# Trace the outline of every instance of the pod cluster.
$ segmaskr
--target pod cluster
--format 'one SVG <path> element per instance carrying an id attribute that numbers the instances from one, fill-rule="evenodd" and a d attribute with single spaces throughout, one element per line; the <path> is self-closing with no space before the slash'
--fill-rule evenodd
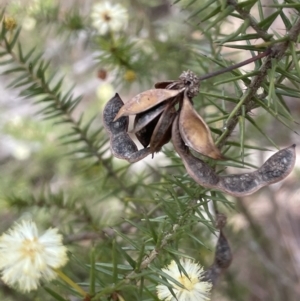
<path id="1" fill-rule="evenodd" d="M 271 157 L 256 171 L 249 173 L 221 176 L 216 173 L 207 163 L 192 154 L 190 150 L 215 159 L 223 159 L 221 152 L 215 145 L 209 127 L 195 109 L 191 99 L 198 94 L 200 83 L 198 77 L 190 71 L 184 71 L 177 81 L 168 81 L 155 84 L 155 89 L 145 91 L 135 96 L 128 102 L 124 104 L 118 93 L 108 101 L 104 109 L 103 116 L 104 124 L 110 136 L 110 143 L 112 152 L 115 157 L 127 160 L 131 163 L 137 162 L 150 154 L 160 151 L 163 145 L 172 140 L 175 149 L 181 158 L 189 175 L 198 183 L 204 187 L 220 190 L 234 196 L 245 196 L 253 193 L 262 187 L 279 181 L 286 177 L 294 167 L 295 161 L 295 145 L 279 151 Z M 128 134 L 129 115 L 135 115 L 133 132 L 144 148 L 139 150 Z"/>

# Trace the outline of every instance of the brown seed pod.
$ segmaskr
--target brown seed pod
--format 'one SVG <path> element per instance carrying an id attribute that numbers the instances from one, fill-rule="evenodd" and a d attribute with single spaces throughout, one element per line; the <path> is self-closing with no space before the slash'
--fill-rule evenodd
<path id="1" fill-rule="evenodd" d="M 249 173 L 220 176 L 206 163 L 192 155 L 188 147 L 197 152 L 215 159 L 223 159 L 222 155 L 214 143 L 208 126 L 194 108 L 190 99 L 199 93 L 200 79 L 191 71 L 184 71 L 178 81 L 169 81 L 157 83 L 155 87 L 160 89 L 153 89 L 140 93 L 125 105 L 117 93 L 105 106 L 103 114 L 104 125 L 110 135 L 111 148 L 114 156 L 133 162 L 139 161 L 149 154 L 159 151 L 163 145 L 170 140 L 170 131 L 174 147 L 180 156 L 188 173 L 200 185 L 225 192 L 233 196 L 239 197 L 248 195 L 267 185 L 278 182 L 286 177 L 291 171 L 295 163 L 295 145 L 277 152 L 270 158 L 256 171 Z M 136 115 L 134 126 L 134 131 L 138 139 L 145 148 L 140 151 L 127 133 L 129 119 L 127 115 Z M 177 113 L 175 106 L 179 102 L 179 108 Z M 150 149 L 146 147 L 150 144 Z"/>
<path id="2" fill-rule="evenodd" d="M 170 87 L 171 85 L 171 87 L 176 85 L 178 82 L 179 81 L 170 80 L 168 81 L 158 82 L 154 84 L 155 89 L 171 89 Z"/>
<path id="3" fill-rule="evenodd" d="M 255 192 L 259 189 L 263 187 L 280 181 L 289 175 L 293 168 L 295 164 L 296 157 L 295 150 L 295 143 L 293 145 L 287 148 L 281 150 L 277 152 L 268 159 L 258 170 L 251 173 L 240 174 L 223 176 L 220 179 L 219 188 L 222 190 L 235 196 L 243 196 L 251 194 Z"/>
<path id="4" fill-rule="evenodd" d="M 103 119 L 104 125 L 110 136 L 110 145 L 113 155 L 118 158 L 127 160 L 132 163 L 140 160 L 150 154 L 150 150 L 149 148 L 138 151 L 137 147 L 133 141 L 132 141 L 127 132 L 129 119 L 128 117 L 120 117 L 117 121 L 113 121 L 119 109 L 123 106 L 123 102 L 117 93 L 114 97 L 109 100 L 104 109 L 103 114 Z"/>
<path id="5" fill-rule="evenodd" d="M 209 128 L 205 122 L 202 118 L 196 111 L 192 105 L 185 92 L 182 104 L 182 106 L 179 117 L 179 125 L 181 136 L 184 141 L 186 145 L 190 147 L 197 152 L 214 159 L 223 159 L 222 155 L 219 150 L 215 145 Z"/>
<path id="6" fill-rule="evenodd" d="M 122 106 L 115 118 L 114 121 L 118 120 L 121 116 L 135 115 L 144 112 L 166 100 L 174 97 L 181 93 L 183 90 L 177 90 L 155 89 L 151 89 L 153 90 L 148 90 L 137 95 L 128 102 Z"/>
<path id="7" fill-rule="evenodd" d="M 215 256 L 214 261 L 211 267 L 205 272 L 204 276 L 203 281 L 210 281 L 214 285 L 216 284 L 220 276 L 230 265 L 232 261 L 232 254 L 230 246 L 223 232 L 223 227 L 225 226 L 226 222 L 220 227 L 220 232 L 216 247 Z M 221 218 L 225 217 L 226 218 L 223 214 L 218 214 L 217 217 L 217 222 L 218 224 L 218 219 Z"/>
<path id="8" fill-rule="evenodd" d="M 166 108 L 160 117 L 154 130 L 150 141 L 150 149 L 152 154 L 159 151 L 163 145 L 169 142 L 171 138 L 171 132 L 172 124 L 176 116 L 176 111 L 171 102 Z"/>
<path id="9" fill-rule="evenodd" d="M 153 134 L 155 128 L 160 118 L 161 114 L 159 115 L 149 123 L 137 132 L 135 134 L 140 143 L 145 147 L 146 147 L 150 144 L 151 138 Z"/>
<path id="10" fill-rule="evenodd" d="M 129 122 L 129 117 L 123 117 L 119 119 L 119 120 L 115 122 L 114 119 L 116 115 L 120 109 L 124 104 L 118 93 L 116 93 L 115 96 L 110 99 L 105 106 L 103 113 L 103 120 L 105 128 L 106 128 L 110 135 L 118 134 L 118 133 L 127 131 Z"/>
<path id="11" fill-rule="evenodd" d="M 193 156 L 190 152 L 188 148 L 185 144 L 181 137 L 179 129 L 179 121 L 178 115 L 173 122 L 172 131 L 172 141 L 175 149 L 181 158 L 184 164 L 186 169 L 189 174 L 196 182 L 205 187 L 212 188 L 216 188 L 219 181 L 220 181 L 219 177 L 212 168 L 203 161 Z"/>
<path id="12" fill-rule="evenodd" d="M 279 181 L 285 178 L 292 170 L 294 166 L 296 157 L 295 152 L 295 145 L 293 145 L 277 152 L 272 156 L 257 170 L 251 173 L 221 176 L 217 175 L 213 169 L 202 160 L 193 156 L 185 145 L 180 135 L 178 118 L 177 116 L 173 124 L 172 135 L 173 146 L 182 159 L 186 169 L 189 174 L 196 182 L 204 187 L 220 190 L 230 195 L 238 197 L 246 196 L 255 192 L 265 186 Z"/>
<path id="13" fill-rule="evenodd" d="M 134 129 L 133 131 L 134 133 L 139 131 L 143 128 L 153 120 L 159 115 L 163 112 L 167 105 L 166 101 L 153 108 L 142 113 L 136 115 L 134 122 Z"/>

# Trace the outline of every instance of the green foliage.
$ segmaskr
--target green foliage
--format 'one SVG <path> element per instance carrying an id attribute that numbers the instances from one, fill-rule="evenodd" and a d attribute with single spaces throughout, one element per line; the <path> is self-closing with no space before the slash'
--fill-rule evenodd
<path id="1" fill-rule="evenodd" d="M 172 282 L 180 287 L 180 283 L 161 270 L 168 263 L 181 257 L 193 258 L 208 267 L 213 261 L 216 231 L 214 224 L 214 212 L 221 211 L 233 217 L 236 213 L 234 199 L 196 184 L 186 172 L 180 158 L 175 154 L 171 144 L 164 147 L 162 153 L 131 166 L 112 156 L 109 146 L 109 138 L 103 126 L 101 110 L 116 90 L 124 100 L 152 87 L 155 82 L 178 78 L 182 71 L 189 69 L 201 76 L 250 58 L 271 48 L 270 54 L 247 67 L 243 67 L 203 81 L 199 95 L 193 99 L 195 107 L 210 127 L 217 144 L 229 160 L 223 161 L 204 160 L 222 174 L 230 170 L 255 168 L 260 164 L 251 158 L 252 152 L 261 152 L 285 146 L 299 138 L 291 135 L 298 125 L 294 109 L 299 110 L 299 91 L 300 75 L 298 42 L 300 29 L 298 16 L 299 4 L 293 1 L 268 2 L 268 8 L 260 0 L 238 1 L 198 1 L 192 0 L 162 1 L 124 1 L 129 13 L 129 25 L 118 32 L 111 31 L 101 36 L 93 26 L 90 12 L 93 8 L 78 1 L 28 1 L 29 7 L 13 1 L 1 13 L 0 48 L 0 64 L 5 93 L 12 93 L 14 111 L 25 106 L 16 120 L 5 118 L 10 109 L 9 99 L 1 101 L 1 141 L 7 135 L 18 145 L 25 144 L 28 155 L 21 158 L 13 152 L 0 154 L 0 204 L 3 209 L 1 227 L 4 232 L 15 220 L 28 213 L 44 227 L 55 226 L 63 233 L 70 252 L 70 260 L 65 273 L 89 292 L 93 300 L 158 300 L 155 291 L 156 284 L 170 286 Z M 224 279 L 228 282 L 217 287 L 216 301 L 221 294 L 224 299 L 252 300 L 253 293 L 246 283 L 238 283 L 236 267 Z M 71 300 L 77 293 L 64 283 L 56 281 L 35 292 L 31 293 L 30 300 Z M 231 228 L 227 239 L 236 247 L 245 238 Z M 6 300 L 28 300 L 10 289 Z M 12 30 L 7 26 L 7 17 L 13 17 L 19 25 Z M 260 271 L 275 281 L 276 275 L 265 266 Z M 25 19 L 35 22 L 35 26 L 27 32 L 25 28 Z M 271 296 L 277 284 L 273 282 L 264 288 Z M 286 300 L 295 300 L 295 292 L 291 289 Z M 0 296 L 6 296 L 6 289 L 2 286 Z M 276 300 L 280 300 L 281 293 L 276 291 Z M 293 279 L 294 273 L 286 274 L 288 279 Z M 280 286 L 287 289 L 288 285 L 281 281 Z M 100 96 L 94 96 L 97 89 Z"/>

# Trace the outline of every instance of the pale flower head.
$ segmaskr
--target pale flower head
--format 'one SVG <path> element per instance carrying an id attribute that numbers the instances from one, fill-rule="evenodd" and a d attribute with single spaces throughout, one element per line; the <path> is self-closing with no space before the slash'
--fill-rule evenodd
<path id="1" fill-rule="evenodd" d="M 65 265 L 67 261 L 67 249 L 62 243 L 62 235 L 58 234 L 58 229 L 48 229 L 44 234 L 39 235 L 35 222 L 29 221 L 23 221 L 19 224 L 15 224 L 13 228 L 9 230 L 0 237 L 0 268 L 2 276 L 2 280 L 9 286 L 15 287 L 24 292 L 27 292 L 38 288 L 41 280 L 45 281 L 49 281 L 57 277 L 55 270 Z"/>
<path id="2" fill-rule="evenodd" d="M 106 1 L 103 3 L 98 3 L 93 6 L 91 16 L 93 25 L 98 31 L 100 35 L 104 35 L 110 31 L 117 32 L 124 28 L 127 24 L 128 16 L 127 11 L 124 7 L 119 4 L 112 5 L 110 2 Z"/>
<path id="3" fill-rule="evenodd" d="M 163 285 L 158 285 L 156 289 L 159 300 L 174 301 L 206 301 L 210 300 L 210 293 L 212 286 L 211 282 L 202 281 L 204 271 L 203 268 L 192 260 L 184 258 L 180 259 L 180 263 L 188 276 L 188 277 L 182 272 L 180 272 L 179 268 L 173 259 L 170 264 L 166 268 L 162 269 L 163 272 L 169 275 L 180 283 L 185 287 L 183 288 L 179 286 L 167 279 L 168 282 L 172 285 L 172 289 L 176 297 L 173 296 L 170 290 L 167 286 Z"/>

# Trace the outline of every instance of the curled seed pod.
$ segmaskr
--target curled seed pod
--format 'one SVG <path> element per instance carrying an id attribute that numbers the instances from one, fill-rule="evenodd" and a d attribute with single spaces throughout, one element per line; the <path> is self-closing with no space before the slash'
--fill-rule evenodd
<path id="1" fill-rule="evenodd" d="M 118 93 L 116 93 L 115 96 L 110 99 L 105 106 L 103 113 L 103 120 L 105 128 L 106 128 L 110 135 L 118 134 L 118 133 L 127 131 L 129 122 L 129 117 L 124 117 L 120 118 L 116 123 L 114 119 L 120 109 L 124 104 Z"/>
<path id="2" fill-rule="evenodd" d="M 232 254 L 231 249 L 227 240 L 223 232 L 223 227 L 224 227 L 226 223 L 226 219 L 225 215 L 221 214 L 217 214 L 217 221 L 216 223 L 219 224 L 220 232 L 216 247 L 215 256 L 214 261 L 211 267 L 205 272 L 204 279 L 206 281 L 210 281 L 214 285 L 216 284 L 220 276 L 230 265 L 232 261 Z M 222 220 L 221 222 L 217 222 L 219 218 L 223 219 Z M 225 221 L 224 223 L 224 218 L 222 217 L 225 217 Z"/>
<path id="3" fill-rule="evenodd" d="M 139 131 L 143 128 L 153 120 L 159 115 L 163 112 L 167 105 L 168 104 L 164 102 L 153 108 L 142 113 L 136 115 L 134 122 L 134 129 L 133 131 L 134 133 Z"/>
<path id="4" fill-rule="evenodd" d="M 123 116 L 134 115 L 144 112 L 166 100 L 174 97 L 181 93 L 184 90 L 176 90 L 156 89 L 152 89 L 141 93 L 137 95 L 128 102 L 122 106 L 115 118 L 114 121 L 118 119 Z"/>
<path id="5" fill-rule="evenodd" d="M 215 145 L 209 128 L 205 122 L 202 118 L 196 111 L 192 105 L 185 92 L 182 104 L 182 106 L 179 117 L 179 126 L 181 135 L 186 145 L 190 147 L 197 152 L 214 159 L 223 159 L 222 155 L 219 150 Z"/>
<path id="6" fill-rule="evenodd" d="M 157 152 L 161 149 L 162 146 L 170 141 L 171 137 L 171 132 L 172 124 L 176 116 L 176 111 L 171 102 L 166 108 L 160 117 L 154 130 L 150 141 L 150 149 L 152 153 Z"/>
<path id="7" fill-rule="evenodd" d="M 193 156 L 185 145 L 180 135 L 178 118 L 177 116 L 173 124 L 172 135 L 173 146 L 181 158 L 189 175 L 199 184 L 205 187 L 211 188 L 223 191 L 230 195 L 238 197 L 246 196 L 255 192 L 265 186 L 279 181 L 285 178 L 290 173 L 294 166 L 296 157 L 295 152 L 295 145 L 279 151 L 272 156 L 257 170 L 251 173 L 238 174 L 222 176 L 217 175 L 213 169 L 202 160 Z"/>
<path id="8" fill-rule="evenodd" d="M 123 132 L 112 136 L 110 141 L 111 145 L 111 149 L 114 156 L 118 158 L 127 160 L 128 162 L 133 163 L 141 160 L 150 154 L 151 152 L 149 148 L 138 150 L 137 146 L 134 143 L 126 132 Z"/>
<path id="9" fill-rule="evenodd" d="M 129 119 L 128 117 L 122 117 L 115 121 L 114 120 L 115 117 L 120 108 L 123 106 L 123 102 L 117 93 L 114 97 L 109 100 L 104 109 L 103 114 L 103 119 L 104 125 L 110 136 L 110 144 L 113 155 L 118 158 L 127 160 L 131 163 L 139 161 L 145 157 L 150 154 L 150 149 L 145 149 L 138 151 L 137 147 L 133 141 L 132 141 L 127 132 Z"/>

